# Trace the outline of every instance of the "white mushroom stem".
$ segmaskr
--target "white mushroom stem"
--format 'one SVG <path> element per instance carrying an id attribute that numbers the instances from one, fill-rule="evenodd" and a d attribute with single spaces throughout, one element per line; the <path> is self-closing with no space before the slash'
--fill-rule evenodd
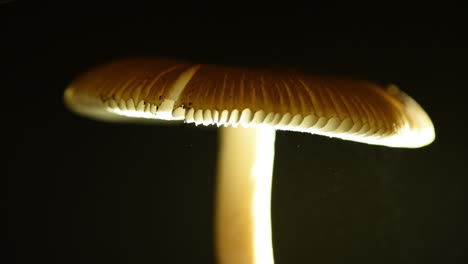
<path id="1" fill-rule="evenodd" d="M 216 224 L 216 240 L 218 263 L 223 264 L 274 264 L 273 256 L 270 209 L 275 137 L 275 130 L 271 128 L 245 128 L 221 127 L 220 132 L 220 142 L 217 185 Z"/>

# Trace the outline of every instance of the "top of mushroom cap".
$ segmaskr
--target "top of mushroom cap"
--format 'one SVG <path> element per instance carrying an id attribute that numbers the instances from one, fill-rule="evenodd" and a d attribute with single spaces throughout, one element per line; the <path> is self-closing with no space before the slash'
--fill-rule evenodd
<path id="1" fill-rule="evenodd" d="M 251 127 L 268 126 L 276 129 L 306 132 L 372 144 L 412 148 L 424 146 L 431 143 L 435 137 L 434 127 L 430 119 L 423 109 L 410 97 L 393 85 L 384 87 L 368 81 L 349 80 L 296 73 L 214 65 L 201 65 L 175 60 L 156 58 L 127 58 L 97 67 L 87 72 L 71 83 L 65 92 L 64 99 L 69 108 L 78 113 L 93 118 L 110 121 L 131 120 L 136 118 L 178 120 L 192 123 L 208 125 L 213 124 Z"/>

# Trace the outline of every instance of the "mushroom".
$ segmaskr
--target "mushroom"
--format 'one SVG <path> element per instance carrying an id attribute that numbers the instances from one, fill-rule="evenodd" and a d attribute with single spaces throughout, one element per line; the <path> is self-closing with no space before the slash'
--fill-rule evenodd
<path id="1" fill-rule="evenodd" d="M 85 73 L 70 84 L 64 94 L 65 103 L 72 111 L 91 118 L 108 121 L 169 120 L 178 120 L 199 125 L 217 125 L 220 129 L 220 136 L 216 200 L 216 247 L 219 263 L 228 264 L 273 264 L 270 213 L 270 202 L 274 154 L 275 133 L 277 129 L 304 132 L 372 144 L 394 147 L 417 148 L 431 143 L 435 137 L 433 124 L 423 109 L 410 97 L 393 85 L 379 85 L 369 81 L 353 80 L 313 75 L 298 72 L 199 64 L 164 58 L 126 58 L 97 67 Z"/>

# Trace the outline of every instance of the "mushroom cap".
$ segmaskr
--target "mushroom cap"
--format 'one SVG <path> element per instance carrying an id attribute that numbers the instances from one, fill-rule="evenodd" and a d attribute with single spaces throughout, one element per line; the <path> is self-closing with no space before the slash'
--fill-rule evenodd
<path id="1" fill-rule="evenodd" d="M 430 144 L 435 138 L 434 127 L 429 117 L 416 101 L 393 85 L 383 86 L 369 81 L 344 79 L 287 71 L 283 72 L 264 69 L 195 64 L 183 61 L 161 58 L 126 58 L 99 66 L 83 74 L 69 85 L 64 94 L 65 104 L 75 112 L 96 119 L 111 121 L 126 121 L 163 119 L 168 120 L 182 120 L 188 123 L 208 125 L 214 124 L 219 126 L 270 127 L 275 129 L 305 132 L 378 145 L 415 148 Z"/>

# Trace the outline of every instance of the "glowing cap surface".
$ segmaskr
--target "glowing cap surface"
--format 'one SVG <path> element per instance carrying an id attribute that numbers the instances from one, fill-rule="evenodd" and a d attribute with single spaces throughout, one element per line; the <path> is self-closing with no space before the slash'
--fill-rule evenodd
<path id="1" fill-rule="evenodd" d="M 300 131 L 372 144 L 412 148 L 424 146 L 431 143 L 435 137 L 434 127 L 430 119 L 423 109 L 409 96 L 402 92 L 394 84 L 384 87 L 368 81 L 350 80 L 297 73 L 248 68 L 193 64 L 183 61 L 155 58 L 127 58 L 97 67 L 85 73 L 69 85 L 64 95 L 66 104 L 75 112 L 93 118 L 110 121 L 130 120 L 143 118 L 148 119 L 183 120 L 189 123 L 208 125 L 214 124 L 219 126 L 270 127 L 274 129 Z"/>

